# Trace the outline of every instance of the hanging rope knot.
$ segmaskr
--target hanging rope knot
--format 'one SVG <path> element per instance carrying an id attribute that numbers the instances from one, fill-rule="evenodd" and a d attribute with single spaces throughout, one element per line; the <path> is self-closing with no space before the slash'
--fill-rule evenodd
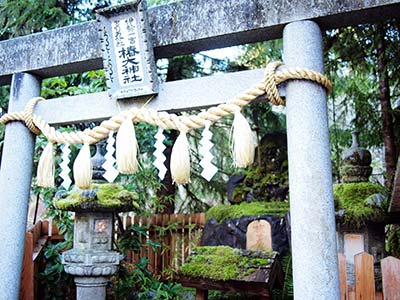
<path id="1" fill-rule="evenodd" d="M 275 105 L 285 105 L 285 101 L 283 100 L 279 94 L 278 88 L 278 84 L 280 84 L 276 81 L 275 74 L 276 68 L 282 65 L 282 62 L 278 61 L 277 62 L 273 62 L 268 64 L 265 70 L 264 77 L 265 75 L 264 80 L 265 92 L 267 95 L 270 102 Z"/>
<path id="2" fill-rule="evenodd" d="M 285 101 L 281 98 L 279 94 L 278 85 L 283 82 L 290 80 L 307 80 L 312 81 L 321 85 L 326 88 L 327 92 L 331 92 L 332 88 L 332 84 L 326 76 L 320 73 L 315 71 L 302 68 L 286 68 L 282 70 L 277 70 L 278 67 L 282 65 L 282 62 L 272 62 L 268 64 L 265 70 L 263 82 L 264 86 L 264 91 L 267 95 L 270 102 L 275 105 L 285 105 Z"/>
<path id="3" fill-rule="evenodd" d="M 35 125 L 33 118 L 33 111 L 36 104 L 41 101 L 46 99 L 40 97 L 36 97 L 34 98 L 33 98 L 27 103 L 23 112 L 24 118 L 25 119 L 23 119 L 26 125 L 30 130 L 32 132 L 36 135 L 40 135 L 41 134 L 41 130 Z"/>

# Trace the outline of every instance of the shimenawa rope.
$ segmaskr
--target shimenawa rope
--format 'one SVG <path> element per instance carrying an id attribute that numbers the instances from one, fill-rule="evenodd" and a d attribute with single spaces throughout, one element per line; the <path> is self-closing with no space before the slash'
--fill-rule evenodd
<path id="1" fill-rule="evenodd" d="M 211 108 L 196 115 L 179 116 L 165 112 L 158 112 L 152 109 L 144 108 L 133 108 L 123 111 L 119 114 L 110 118 L 92 129 L 87 129 L 83 131 L 65 132 L 59 132 L 45 121 L 40 116 L 33 114 L 33 109 L 38 102 L 46 99 L 39 97 L 31 99 L 27 104 L 23 112 L 14 112 L 3 115 L 0 119 L 0 123 L 5 124 L 11 121 L 24 121 L 26 125 L 33 133 L 38 134 L 43 133 L 48 140 L 54 143 L 63 144 L 80 144 L 87 143 L 92 144 L 97 142 L 102 139 L 106 138 L 111 130 L 116 133 L 125 119 L 130 119 L 134 122 L 146 122 L 153 125 L 159 126 L 165 129 L 172 129 L 189 132 L 190 130 L 204 127 L 207 120 L 213 123 L 225 116 L 236 112 L 261 95 L 266 94 L 270 102 L 275 105 L 285 105 L 284 100 L 280 97 L 277 86 L 284 81 L 298 79 L 314 81 L 324 86 L 329 92 L 332 88 L 331 84 L 327 77 L 315 71 L 299 68 L 289 68 L 278 71 L 275 69 L 283 63 L 280 62 L 273 62 L 267 65 L 263 80 L 237 96 L 232 100 Z"/>
<path id="2" fill-rule="evenodd" d="M 53 144 L 84 144 L 75 162 L 73 169 L 75 184 L 80 188 L 85 189 L 90 188 L 92 174 L 89 145 L 108 137 L 111 131 L 117 132 L 117 148 L 116 157 L 118 172 L 126 174 L 133 174 L 138 170 L 137 154 L 137 144 L 133 122 L 145 122 L 166 129 L 180 130 L 180 134 L 174 145 L 171 157 L 171 172 L 173 180 L 178 184 L 184 184 L 188 182 L 190 177 L 190 158 L 189 145 L 186 134 L 191 130 L 204 127 L 207 122 L 214 123 L 226 115 L 234 114 L 234 118 L 232 134 L 232 148 L 234 164 L 238 167 L 245 167 L 251 164 L 254 158 L 254 150 L 253 133 L 247 121 L 240 112 L 243 107 L 258 97 L 266 94 L 270 102 L 275 105 L 285 105 L 284 100 L 279 96 L 278 85 L 284 81 L 297 79 L 313 81 L 322 85 L 329 91 L 332 87 L 327 77 L 315 71 L 298 68 L 288 68 L 281 70 L 276 69 L 282 62 L 273 62 L 267 65 L 263 80 L 227 102 L 210 108 L 196 115 L 185 115 L 179 116 L 165 112 L 159 112 L 145 107 L 126 110 L 93 128 L 82 131 L 60 132 L 50 125 L 38 115 L 33 114 L 34 107 L 40 101 L 46 100 L 40 97 L 31 99 L 27 104 L 23 112 L 8 113 L 0 118 L 0 123 L 4 124 L 11 121 L 24 121 L 27 127 L 35 134 L 43 133 L 49 142 L 39 161 L 38 174 L 38 182 L 41 186 L 50 187 L 54 185 L 54 159 Z"/>

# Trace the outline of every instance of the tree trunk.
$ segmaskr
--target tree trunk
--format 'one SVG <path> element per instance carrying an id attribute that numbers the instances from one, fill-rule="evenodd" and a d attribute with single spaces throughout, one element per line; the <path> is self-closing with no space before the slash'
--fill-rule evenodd
<path id="1" fill-rule="evenodd" d="M 168 145 L 164 151 L 164 154 L 166 157 L 165 165 L 167 169 L 166 175 L 162 181 L 162 186 L 157 192 L 157 197 L 159 202 L 162 206 L 158 213 L 167 214 L 173 214 L 175 209 L 174 200 L 175 195 L 176 191 L 176 187 L 172 180 L 170 168 L 170 161 L 173 144 L 175 141 L 178 135 L 177 131 L 170 131 L 169 133 L 165 134 L 169 140 L 172 140 L 172 145 Z"/>
<path id="2" fill-rule="evenodd" d="M 386 49 L 385 44 L 385 28 L 382 24 L 377 26 L 378 40 L 377 52 L 378 58 L 379 89 L 379 97 L 382 115 L 382 129 L 385 152 L 385 159 L 387 176 L 385 186 L 391 189 L 396 168 L 397 154 L 396 150 L 393 123 L 392 109 L 390 99 L 389 81 L 387 69 L 387 64 L 385 52 Z"/>

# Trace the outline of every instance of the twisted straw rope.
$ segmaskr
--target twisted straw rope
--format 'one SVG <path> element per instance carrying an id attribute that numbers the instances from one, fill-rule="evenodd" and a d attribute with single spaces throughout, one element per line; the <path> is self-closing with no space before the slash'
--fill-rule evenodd
<path id="1" fill-rule="evenodd" d="M 126 119 L 130 119 L 134 122 L 144 122 L 161 127 L 165 129 L 173 129 L 185 132 L 195 129 L 204 127 L 207 121 L 215 122 L 225 116 L 240 110 L 246 105 L 261 95 L 266 94 L 270 102 L 275 105 L 285 105 L 284 100 L 280 97 L 277 86 L 284 81 L 297 79 L 313 81 L 325 87 L 330 92 L 332 88 L 331 84 L 327 77 L 315 71 L 299 68 L 290 68 L 279 71 L 275 69 L 283 63 L 280 62 L 272 62 L 266 66 L 264 79 L 250 88 L 237 96 L 232 100 L 211 108 L 196 115 L 179 116 L 146 108 L 133 108 L 123 111 L 117 115 L 112 117 L 108 120 L 103 121 L 100 125 L 93 128 L 82 131 L 66 132 L 60 132 L 50 125 L 38 115 L 33 114 L 33 109 L 38 101 L 46 100 L 40 97 L 31 99 L 27 104 L 23 112 L 8 113 L 0 118 L 0 123 L 5 124 L 11 121 L 24 121 L 26 125 L 31 131 L 37 135 L 43 133 L 50 142 L 61 144 L 81 144 L 86 143 L 93 144 L 104 138 L 108 137 L 110 131 L 116 132 Z"/>

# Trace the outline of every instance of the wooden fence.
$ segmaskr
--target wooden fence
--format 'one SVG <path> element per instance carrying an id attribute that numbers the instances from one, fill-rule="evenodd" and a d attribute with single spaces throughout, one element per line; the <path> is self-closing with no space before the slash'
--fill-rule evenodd
<path id="1" fill-rule="evenodd" d="M 355 285 L 347 285 L 346 270 L 346 259 L 343 253 L 339 253 L 340 290 L 340 300 L 400 300 L 400 260 L 390 256 L 381 260 L 382 280 L 382 292 L 376 292 L 375 289 L 374 266 L 374 261 L 373 256 L 364 252 L 354 256 L 355 276 Z"/>
<path id="2" fill-rule="evenodd" d="M 39 272 L 41 262 L 41 258 L 43 254 L 43 249 L 48 241 L 49 237 L 49 221 L 39 221 L 34 225 L 30 226 L 26 232 L 24 253 L 22 275 L 21 280 L 20 295 L 20 299 L 27 300 L 35 300 L 37 293 L 37 284 L 36 277 Z"/>
<path id="3" fill-rule="evenodd" d="M 147 227 L 147 237 L 142 237 L 142 242 L 146 242 L 147 238 L 155 242 L 159 242 L 161 246 L 155 253 L 150 246 L 143 248 L 140 253 L 128 253 L 126 261 L 131 263 L 145 257 L 149 258 L 149 268 L 155 275 L 168 275 L 168 271 L 172 269 L 179 269 L 194 246 L 199 242 L 200 236 L 205 224 L 205 214 L 200 213 L 190 215 L 162 214 L 154 215 L 149 218 L 137 216 L 125 216 L 123 222 L 126 228 L 133 224 Z M 347 285 L 346 270 L 346 259 L 343 253 L 339 253 L 340 288 L 341 300 L 400 300 L 400 260 L 392 257 L 387 257 L 381 261 L 382 277 L 382 292 L 375 292 L 374 267 L 373 256 L 365 252 L 354 256 L 355 268 L 355 285 Z M 36 277 L 41 267 L 44 246 L 51 239 L 61 239 L 61 236 L 49 237 L 49 221 L 40 221 L 26 231 L 22 279 L 20 293 L 20 299 L 27 300 L 35 300 L 37 293 Z M 57 229 L 53 225 L 52 232 L 57 234 Z"/>
<path id="4" fill-rule="evenodd" d="M 149 239 L 155 242 L 159 242 L 161 246 L 156 253 L 148 246 L 144 247 L 139 254 L 131 252 L 127 254 L 126 261 L 131 263 L 145 257 L 149 258 L 149 269 L 156 275 L 167 275 L 169 270 L 179 268 L 189 254 L 192 247 L 198 244 L 202 230 L 205 224 L 205 213 L 198 213 L 189 215 L 175 214 L 160 214 L 154 215 L 149 218 L 137 216 L 125 216 L 123 219 L 125 229 L 134 224 L 148 227 L 147 234 Z M 43 266 L 43 250 L 45 245 L 51 240 L 61 240 L 63 237 L 58 235 L 56 226 L 52 226 L 52 237 L 49 237 L 49 221 L 38 221 L 36 224 L 29 227 L 26 233 L 22 275 L 21 281 L 20 296 L 20 300 L 36 300 L 37 296 L 37 277 Z M 143 237 L 141 242 L 146 242 L 147 237 Z"/>
<path id="5" fill-rule="evenodd" d="M 193 246 L 199 244 L 201 233 L 205 224 L 205 213 L 198 213 L 189 215 L 177 214 L 160 214 L 154 215 L 148 218 L 137 216 L 128 217 L 124 219 L 126 229 L 132 224 L 145 226 L 148 228 L 147 233 L 149 240 L 160 243 L 162 245 L 156 252 L 149 246 L 144 247 L 140 252 L 136 254 L 132 252 L 127 254 L 126 261 L 131 263 L 138 260 L 143 257 L 149 258 L 149 269 L 156 275 L 168 275 L 168 271 L 175 269 L 179 269 L 189 254 Z M 142 242 L 146 242 L 146 238 L 142 237 Z"/>

